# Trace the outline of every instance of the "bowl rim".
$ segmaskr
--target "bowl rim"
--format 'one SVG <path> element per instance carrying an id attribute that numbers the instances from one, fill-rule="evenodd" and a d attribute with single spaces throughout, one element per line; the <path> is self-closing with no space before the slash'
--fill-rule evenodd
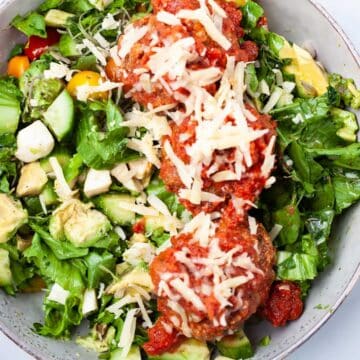
<path id="1" fill-rule="evenodd" d="M 323 318 L 306 334 L 300 337 L 295 343 L 290 346 L 280 354 L 274 357 L 272 360 L 279 360 L 283 359 L 299 348 L 302 345 L 324 326 L 341 305 L 345 301 L 360 278 L 360 261 L 345 289 L 339 298 L 333 306 L 331 312 L 327 312 Z M 306 0 L 311 4 L 313 8 L 326 18 L 326 19 L 343 40 L 351 55 L 360 69 L 360 57 L 359 53 L 346 33 L 332 15 L 320 4 L 315 1 L 317 0 Z M 47 360 L 46 356 L 38 352 L 30 345 L 22 340 L 9 328 L 0 322 L 0 331 L 9 339 L 28 354 L 37 360 Z"/>

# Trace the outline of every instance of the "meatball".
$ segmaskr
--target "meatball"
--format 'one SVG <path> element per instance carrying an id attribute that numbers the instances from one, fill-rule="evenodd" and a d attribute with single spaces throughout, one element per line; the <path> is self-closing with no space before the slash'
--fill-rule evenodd
<path id="1" fill-rule="evenodd" d="M 301 298 L 301 290 L 299 286 L 293 282 L 289 281 L 278 281 L 273 283 L 269 297 L 260 311 L 260 314 L 264 317 L 275 327 L 285 326 L 288 321 L 297 320 L 301 316 L 303 309 L 303 302 Z"/>
<path id="2" fill-rule="evenodd" d="M 231 47 L 226 51 L 217 43 L 211 39 L 200 22 L 184 20 L 178 25 L 169 25 L 157 20 L 156 15 L 150 15 L 134 22 L 131 26 L 138 28 L 148 26 L 148 32 L 132 46 L 128 54 L 117 63 L 112 57 L 107 63 L 106 72 L 110 80 L 122 83 L 126 94 L 141 105 L 146 106 L 158 107 L 162 105 L 176 104 L 180 102 L 179 97 L 174 95 L 170 87 L 171 82 L 177 79 L 170 79 L 166 73 L 161 79 L 150 81 L 151 73 L 148 63 L 152 55 L 160 48 L 172 44 L 181 39 L 192 37 L 195 41 L 192 57 L 187 62 L 186 67 L 193 70 L 207 68 L 211 66 L 216 66 L 224 69 L 229 55 L 235 57 L 236 61 L 254 61 L 258 54 L 258 49 L 255 43 L 245 40 L 241 45 L 238 40 L 244 35 L 240 24 L 242 17 L 241 11 L 232 3 L 222 1 L 218 4 L 223 8 L 227 15 L 223 20 L 223 33 L 231 43 Z M 180 0 L 169 2 L 165 0 L 153 0 L 153 5 L 155 13 L 163 9 L 174 14 L 182 9 L 195 9 L 199 8 L 199 2 L 194 0 Z M 119 37 L 118 45 L 120 50 L 126 34 Z M 181 93 L 181 89 L 177 90 Z"/>
<path id="3" fill-rule="evenodd" d="M 266 129 L 269 131 L 263 136 L 251 143 L 251 150 L 252 166 L 244 171 L 240 180 L 224 181 L 218 182 L 214 181 L 209 171 L 213 166 L 217 158 L 222 159 L 222 165 L 216 171 L 229 170 L 234 171 L 235 155 L 235 148 L 222 151 L 214 151 L 213 160 L 208 166 L 203 166 L 201 175 L 203 183 L 203 191 L 210 192 L 224 199 L 224 201 L 218 202 L 203 202 L 199 205 L 194 205 L 190 201 L 180 198 L 180 200 L 189 211 L 196 214 L 201 211 L 210 212 L 221 210 L 222 207 L 227 204 L 227 200 L 235 197 L 239 199 L 243 202 L 242 207 L 244 211 L 248 210 L 255 201 L 260 193 L 266 185 L 268 178 L 263 175 L 261 169 L 265 159 L 264 152 L 271 140 L 276 134 L 276 123 L 267 115 L 260 114 L 253 108 L 247 104 L 247 109 L 256 117 L 256 121 L 248 121 L 248 125 L 255 130 L 262 130 Z M 186 164 L 190 164 L 190 157 L 185 149 L 195 143 L 197 122 L 189 118 L 179 125 L 172 125 L 172 135 L 164 138 L 163 141 L 169 141 L 176 155 Z M 168 190 L 179 195 L 184 186 L 178 174 L 177 169 L 167 155 L 162 146 L 162 162 L 160 172 L 160 176 L 164 182 Z"/>
<path id="4" fill-rule="evenodd" d="M 166 323 L 175 337 L 179 334 L 205 341 L 211 341 L 238 329 L 258 308 L 267 299 L 270 287 L 274 279 L 275 250 L 268 235 L 262 225 L 257 224 L 257 229 L 250 231 L 247 218 L 236 216 L 234 207 L 230 204 L 219 221 L 211 223 L 209 233 L 215 232 L 206 246 L 200 244 L 196 234 L 200 229 L 172 237 L 172 246 L 158 255 L 150 265 L 150 274 L 158 296 L 158 309 L 162 314 L 158 321 L 162 323 Z M 197 216 L 207 216 L 203 213 Z"/>

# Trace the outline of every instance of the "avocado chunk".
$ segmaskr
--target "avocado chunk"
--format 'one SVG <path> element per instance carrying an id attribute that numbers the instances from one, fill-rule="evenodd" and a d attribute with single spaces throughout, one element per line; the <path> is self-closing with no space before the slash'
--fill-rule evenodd
<path id="1" fill-rule="evenodd" d="M 112 294 L 120 293 L 122 290 L 131 289 L 131 285 L 136 285 L 141 287 L 145 289 L 146 291 L 151 292 L 154 290 L 154 286 L 152 282 L 151 277 L 147 269 L 143 266 L 140 265 L 135 267 L 130 267 L 123 272 L 119 280 L 111 284 L 107 289 L 107 293 Z"/>
<path id="2" fill-rule="evenodd" d="M 243 331 L 242 330 L 233 335 L 226 336 L 221 340 L 216 343 L 216 345 L 221 355 L 228 357 L 232 359 L 246 359 L 251 358 L 254 354 L 251 343 Z"/>
<path id="3" fill-rule="evenodd" d="M 94 201 L 95 205 L 102 210 L 112 223 L 122 226 L 127 225 L 131 225 L 135 222 L 135 218 L 136 214 L 132 211 L 124 209 L 120 206 L 121 202 L 124 202 L 135 205 L 135 198 L 131 196 L 123 194 L 108 194 L 97 197 Z"/>
<path id="4" fill-rule="evenodd" d="M 175 352 L 169 353 L 165 353 L 161 355 L 155 356 L 150 356 L 148 360 L 210 360 L 210 352 L 208 348 L 207 344 L 194 339 L 188 339 L 183 342 Z"/>
<path id="5" fill-rule="evenodd" d="M 0 243 L 4 243 L 8 241 L 16 232 L 21 226 L 27 222 L 28 215 L 26 211 L 22 207 L 21 203 L 14 200 L 9 196 L 5 194 L 0 194 Z"/>
<path id="6" fill-rule="evenodd" d="M 12 281 L 12 276 L 10 268 L 10 260 L 9 253 L 7 250 L 0 248 L 0 286 L 6 286 L 11 285 Z"/>
<path id="7" fill-rule="evenodd" d="M 112 228 L 111 223 L 104 214 L 96 210 L 92 209 L 92 204 L 83 204 L 80 200 L 74 199 L 63 204 L 55 210 L 50 220 L 49 226 L 49 230 L 54 239 L 59 240 L 67 240 L 77 247 L 89 247 L 96 244 L 95 243 L 105 237 Z"/>
<path id="8" fill-rule="evenodd" d="M 142 359 L 140 349 L 138 346 L 132 345 L 134 346 L 131 346 L 130 350 L 126 357 L 127 358 L 122 357 L 122 349 L 115 349 L 115 350 L 111 352 L 110 359 L 111 360 L 124 360 L 122 359 L 129 360 L 140 360 Z"/>
<path id="9" fill-rule="evenodd" d="M 21 169 L 21 173 L 16 190 L 17 197 L 30 196 L 34 196 L 39 195 L 47 182 L 48 178 L 46 173 L 41 166 L 39 162 L 35 162 L 24 165 Z"/>
<path id="10" fill-rule="evenodd" d="M 306 98 L 320 96 L 326 93 L 329 85 L 328 76 L 316 62 L 309 52 L 295 44 L 291 45 L 284 38 L 284 47 L 280 50 L 279 55 L 281 59 L 291 59 L 292 63 L 284 68 L 286 72 L 295 76 L 295 79 L 299 96 Z"/>
<path id="11" fill-rule="evenodd" d="M 46 13 L 45 18 L 45 22 L 47 26 L 52 27 L 62 28 L 66 28 L 66 27 L 68 20 L 74 16 L 75 15 L 61 10 L 55 9 L 51 9 Z"/>

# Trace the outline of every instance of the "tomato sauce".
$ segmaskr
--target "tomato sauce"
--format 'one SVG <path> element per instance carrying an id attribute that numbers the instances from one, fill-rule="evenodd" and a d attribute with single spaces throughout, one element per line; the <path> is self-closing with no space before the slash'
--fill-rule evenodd
<path id="1" fill-rule="evenodd" d="M 277 281 L 272 286 L 269 297 L 260 311 L 260 314 L 264 317 L 275 327 L 285 326 L 288 321 L 297 320 L 302 314 L 304 305 L 301 296 L 301 290 L 299 286 L 293 282 L 289 281 Z"/>
<path id="2" fill-rule="evenodd" d="M 207 174 L 208 169 L 212 166 L 213 163 L 206 167 L 204 166 L 202 172 L 203 190 L 228 199 L 233 195 L 234 196 L 250 202 L 244 205 L 244 210 L 249 209 L 266 184 L 266 178 L 261 174 L 261 169 L 264 159 L 263 153 L 269 143 L 271 138 L 276 134 L 276 123 L 267 115 L 259 114 L 252 106 L 247 105 L 247 109 L 256 117 L 257 121 L 248 121 L 248 125 L 256 130 L 267 129 L 269 130 L 267 134 L 253 142 L 251 148 L 251 157 L 254 164 L 244 172 L 240 181 L 230 181 L 214 182 Z M 197 122 L 187 119 L 178 126 L 172 125 L 172 135 L 163 139 L 169 141 L 176 155 L 186 164 L 190 164 L 190 159 L 186 151 L 186 147 L 192 145 L 195 141 L 195 131 Z M 160 176 L 164 182 L 168 190 L 177 194 L 184 186 L 179 177 L 175 166 L 166 155 L 166 153 L 163 149 L 162 156 L 162 162 L 160 172 Z M 227 202 L 212 203 L 204 202 L 199 205 L 195 205 L 184 199 L 179 199 L 190 212 L 196 214 L 201 211 L 212 212 L 221 209 Z M 214 154 L 214 161 L 216 156 L 226 157 L 231 162 L 234 156 L 234 149 L 222 151 L 216 151 Z M 233 170 L 231 165 L 224 163 L 219 170 Z M 181 141 L 183 134 L 187 134 L 187 141 Z"/>
<path id="3" fill-rule="evenodd" d="M 175 351 L 177 347 L 182 343 L 183 337 L 176 331 L 172 328 L 171 324 L 169 324 L 167 319 L 162 315 L 157 321 L 153 327 L 149 329 L 148 334 L 149 340 L 142 346 L 148 355 L 155 356 L 162 353 Z M 169 326 L 172 329 L 170 333 L 168 330 Z"/>
<path id="4" fill-rule="evenodd" d="M 181 25 L 168 25 L 157 20 L 156 15 L 150 15 L 133 23 L 135 27 L 147 25 L 149 29 L 148 33 L 133 46 L 129 54 L 121 61 L 121 65 L 117 65 L 113 59 L 109 60 L 106 68 L 106 72 L 110 80 L 123 83 L 124 91 L 141 105 L 155 107 L 178 102 L 159 81 L 153 82 L 151 91 L 136 89 L 141 75 L 137 73 L 136 69 L 147 69 L 147 63 L 153 53 L 152 45 L 155 33 L 159 40 L 154 46 L 159 47 L 163 46 L 162 40 L 166 38 L 166 42 L 172 42 L 187 37 L 193 37 L 195 41 L 195 49 L 198 55 L 188 67 L 192 69 L 198 69 L 216 66 L 224 69 L 229 55 L 235 57 L 236 61 L 254 61 L 258 55 L 258 49 L 255 43 L 246 40 L 240 46 L 239 39 L 243 37 L 244 32 L 240 25 L 242 17 L 241 11 L 232 2 L 219 1 L 218 3 L 228 15 L 223 21 L 223 33 L 231 43 L 230 49 L 226 51 L 216 42 L 211 39 L 200 22 L 184 20 Z M 200 3 L 196 0 L 177 0 L 173 1 L 153 0 L 152 4 L 155 14 L 159 11 L 164 10 L 174 14 L 183 9 L 196 10 Z M 119 49 L 121 46 L 123 36 L 119 37 Z M 164 80 L 169 81 L 165 75 Z"/>
<path id="5" fill-rule="evenodd" d="M 229 205 L 219 223 L 215 236 L 219 241 L 221 251 L 227 252 L 239 246 L 241 250 L 233 256 L 246 252 L 257 268 L 262 270 L 258 273 L 254 273 L 254 278 L 245 284 L 235 288 L 234 293 L 229 299 L 232 306 L 223 308 L 213 293 L 205 295 L 199 290 L 204 283 L 213 285 L 213 275 L 199 277 L 185 266 L 183 262 L 178 261 L 176 253 L 184 248 L 188 249 L 188 259 L 208 258 L 210 249 L 201 246 L 194 240 L 193 234 L 187 233 L 172 237 L 172 246 L 159 254 L 150 266 L 150 274 L 157 293 L 164 273 L 171 274 L 181 278 L 185 273 L 188 278 L 192 288 L 201 299 L 207 311 L 201 312 L 193 303 L 181 298 L 177 302 L 185 311 L 192 336 L 203 341 L 211 341 L 236 329 L 257 310 L 258 306 L 266 300 L 274 275 L 272 268 L 275 260 L 275 253 L 270 238 L 259 224 L 257 235 L 251 235 L 249 231 L 249 224 L 243 219 L 238 217 L 233 206 Z M 173 327 L 176 333 L 182 332 L 182 318 L 168 306 L 168 297 L 162 293 L 158 298 L 158 309 L 162 315 L 160 319 L 166 319 Z M 247 275 L 247 270 L 230 264 L 226 271 L 231 273 L 231 277 Z M 227 319 L 227 325 L 221 325 L 217 320 L 223 316 Z M 178 319 L 177 324 L 170 321 L 174 316 Z M 197 265 L 200 272 L 202 265 Z M 164 352 L 158 348 L 159 353 Z M 170 282 L 169 287 L 173 291 Z"/>

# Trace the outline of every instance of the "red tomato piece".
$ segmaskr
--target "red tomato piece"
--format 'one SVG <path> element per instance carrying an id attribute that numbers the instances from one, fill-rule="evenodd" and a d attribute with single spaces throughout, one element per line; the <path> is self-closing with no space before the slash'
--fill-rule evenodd
<path id="1" fill-rule="evenodd" d="M 24 52 L 32 62 L 33 61 L 39 58 L 43 53 L 47 51 L 49 47 L 58 43 L 60 39 L 60 35 L 55 29 L 51 28 L 47 28 L 47 37 L 43 38 L 36 36 L 30 36 L 28 42 L 25 47 Z"/>

